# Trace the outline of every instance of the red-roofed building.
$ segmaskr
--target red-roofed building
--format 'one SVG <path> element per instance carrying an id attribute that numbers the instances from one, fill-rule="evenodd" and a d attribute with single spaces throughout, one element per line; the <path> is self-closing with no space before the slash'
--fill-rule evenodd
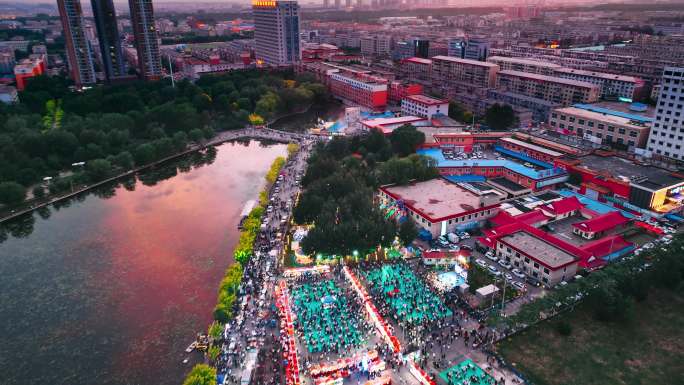
<path id="1" fill-rule="evenodd" d="M 591 270 L 605 265 L 607 260 L 614 259 L 632 249 L 633 245 L 618 235 L 608 236 L 580 246 L 568 242 L 536 227 L 557 220 L 556 214 L 564 219 L 570 213 L 581 213 L 592 218 L 573 225 L 573 232 L 582 237 L 575 230 L 580 227 L 585 233 L 592 232 L 591 237 L 584 236 L 584 238 L 593 239 L 621 226 L 625 226 L 632 221 L 617 211 L 599 215 L 583 206 L 575 197 L 557 201 L 529 212 L 514 216 L 503 210 L 489 220 L 494 227 L 483 231 L 484 236 L 477 239 L 479 245 L 496 250 L 498 257 L 508 261 L 515 267 L 546 284 L 551 285 L 571 277 L 566 267 L 573 265 L 568 255 L 576 259 L 575 269 L 580 268 Z"/>
<path id="2" fill-rule="evenodd" d="M 606 237 L 586 244 L 582 246 L 582 249 L 586 251 L 594 257 L 581 262 L 580 266 L 589 270 L 597 268 L 604 265 L 606 263 L 606 259 L 611 259 L 622 254 L 627 250 L 633 249 L 633 243 L 626 241 L 621 235 L 616 235 L 614 236 Z"/>
<path id="3" fill-rule="evenodd" d="M 535 227 L 539 227 L 544 225 L 548 223 L 551 218 L 545 214 L 542 210 L 534 210 L 532 211 L 515 216 L 514 219 L 521 222 Z"/>
<path id="4" fill-rule="evenodd" d="M 602 236 L 607 232 L 615 229 L 625 227 L 631 220 L 622 215 L 620 212 L 614 211 L 580 222 L 573 224 L 573 233 L 587 239 L 595 239 Z"/>
<path id="5" fill-rule="evenodd" d="M 569 217 L 578 213 L 583 207 L 582 203 L 574 196 L 569 197 L 556 201 L 552 202 L 542 207 L 542 209 L 550 214 L 556 220 L 558 220 Z"/>

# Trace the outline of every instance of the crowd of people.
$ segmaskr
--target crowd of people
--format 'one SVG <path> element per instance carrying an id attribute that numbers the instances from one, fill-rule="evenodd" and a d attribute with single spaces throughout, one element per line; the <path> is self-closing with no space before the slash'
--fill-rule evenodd
<path id="1" fill-rule="evenodd" d="M 349 299 L 349 294 L 338 287 L 332 279 L 327 279 L 298 285 L 291 290 L 296 315 L 297 319 L 295 323 L 302 336 L 302 340 L 310 353 L 330 352 L 339 353 L 361 345 L 365 342 L 366 326 L 362 316 L 362 310 L 357 302 Z"/>
<path id="2" fill-rule="evenodd" d="M 469 359 L 467 359 L 455 366 L 441 373 L 440 376 L 448 385 L 493 385 L 498 382 L 490 375 L 483 370 Z"/>
<path id="3" fill-rule="evenodd" d="M 394 264 L 386 264 L 368 271 L 363 271 L 369 290 L 370 295 L 377 299 L 376 303 L 381 303 L 381 307 L 385 306 L 391 308 L 393 312 L 393 316 L 397 322 L 414 326 L 433 322 L 453 315 L 452 310 L 445 306 L 441 299 L 430 290 L 413 272 L 404 262 Z"/>

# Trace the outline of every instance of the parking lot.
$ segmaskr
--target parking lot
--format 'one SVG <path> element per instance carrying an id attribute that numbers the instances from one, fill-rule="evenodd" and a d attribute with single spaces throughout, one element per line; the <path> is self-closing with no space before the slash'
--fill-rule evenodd
<path id="1" fill-rule="evenodd" d="M 450 242 L 446 239 L 442 238 L 443 243 L 438 239 L 432 242 L 429 246 L 432 249 L 449 250 L 456 251 L 463 249 L 470 251 L 471 255 L 470 259 L 471 263 L 480 266 L 492 276 L 493 281 L 497 281 L 499 285 L 503 287 L 503 284 L 510 285 L 523 294 L 520 299 L 524 301 L 543 295 L 544 289 L 536 279 L 526 277 L 523 273 L 504 261 L 499 261 L 493 252 L 487 254 L 477 249 L 475 237 L 478 237 L 468 233 L 467 238 L 462 240 L 460 236 L 458 242 Z"/>

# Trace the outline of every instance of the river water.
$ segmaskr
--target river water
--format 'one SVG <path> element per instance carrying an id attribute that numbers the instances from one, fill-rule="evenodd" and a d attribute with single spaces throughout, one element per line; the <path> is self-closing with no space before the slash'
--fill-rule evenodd
<path id="1" fill-rule="evenodd" d="M 184 351 L 196 332 L 204 330 L 210 321 L 219 281 L 232 259 L 230 252 L 237 241 L 239 215 L 245 202 L 256 198 L 272 160 L 286 154 L 286 145 L 250 141 L 227 143 L 167 164 L 115 185 L 95 191 L 3 225 L 0 229 L 0 306 L 0 385 L 64 384 L 68 385 L 131 384 L 180 385 L 191 364 L 183 365 Z M 199 353 L 194 353 L 193 361 L 199 360 Z"/>

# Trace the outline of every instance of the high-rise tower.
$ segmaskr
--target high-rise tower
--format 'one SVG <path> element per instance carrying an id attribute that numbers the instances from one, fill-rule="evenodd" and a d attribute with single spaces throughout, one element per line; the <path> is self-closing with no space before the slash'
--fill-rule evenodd
<path id="1" fill-rule="evenodd" d="M 160 79 L 162 74 L 161 67 L 161 61 L 157 36 L 157 30 L 155 24 L 152 0 L 129 0 L 131 19 L 138 59 L 138 68 L 141 78 L 145 80 L 156 80 Z"/>
<path id="2" fill-rule="evenodd" d="M 280 66 L 291 65 L 301 60 L 299 18 L 299 7 L 296 1 L 286 0 L 254 0 L 253 5 L 253 11 L 255 27 L 256 53 L 256 58 L 270 65 Z"/>
<path id="3" fill-rule="evenodd" d="M 684 68 L 680 67 L 665 67 L 663 73 L 660 91 L 657 102 L 657 110 L 653 127 L 651 127 L 647 149 L 659 157 L 665 157 L 684 161 L 684 89 L 681 84 L 684 84 Z"/>
<path id="4" fill-rule="evenodd" d="M 107 82 L 126 75 L 126 71 L 121 43 L 113 0 L 91 0 L 94 18 L 98 35 L 99 46 L 101 52 L 103 68 Z"/>
<path id="5" fill-rule="evenodd" d="M 77 87 L 89 84 L 94 84 L 96 80 L 91 49 L 85 35 L 83 15 L 80 0 L 57 0 L 58 8 L 63 28 L 63 32 L 65 39 L 66 52 L 70 75 Z"/>

